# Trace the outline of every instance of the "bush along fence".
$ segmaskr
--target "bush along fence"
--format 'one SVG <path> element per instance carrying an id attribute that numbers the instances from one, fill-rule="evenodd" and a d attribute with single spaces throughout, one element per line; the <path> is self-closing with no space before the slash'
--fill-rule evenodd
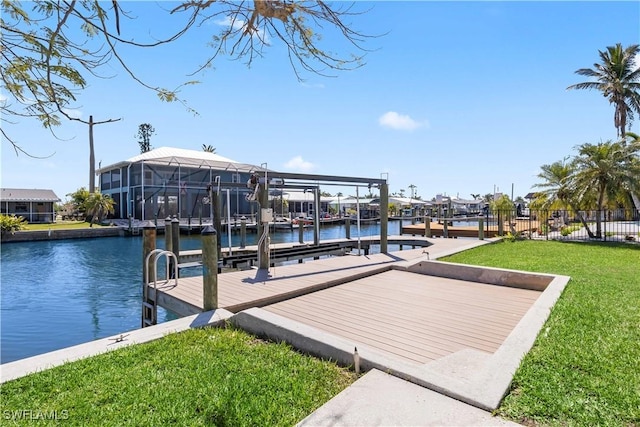
<path id="1" fill-rule="evenodd" d="M 512 238 L 524 237 L 533 239 L 560 240 L 570 240 L 621 241 L 640 243 L 640 211 L 636 209 L 616 209 L 614 210 L 595 210 L 581 211 L 557 210 L 529 210 L 527 215 L 516 216 L 515 211 L 489 211 L 484 218 L 487 228 L 494 227 L 503 232 L 500 234 Z"/>

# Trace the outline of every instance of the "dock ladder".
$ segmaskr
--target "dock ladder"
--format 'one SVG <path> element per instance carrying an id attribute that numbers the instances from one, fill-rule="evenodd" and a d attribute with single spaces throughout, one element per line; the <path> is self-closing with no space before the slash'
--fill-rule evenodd
<path id="1" fill-rule="evenodd" d="M 144 271 L 142 306 L 142 328 L 157 324 L 157 306 L 158 308 L 157 293 L 158 282 L 157 279 L 157 270 L 158 260 L 163 256 L 166 261 L 165 285 L 171 281 L 170 270 L 172 265 L 174 269 L 173 279 L 176 287 L 178 284 L 178 260 L 173 252 L 161 249 L 155 249 L 148 254 L 145 260 Z M 152 256 L 154 257 L 154 262 L 153 281 L 148 277 L 149 273 L 149 262 Z M 150 287 L 153 283 L 153 293 L 150 292 Z"/>

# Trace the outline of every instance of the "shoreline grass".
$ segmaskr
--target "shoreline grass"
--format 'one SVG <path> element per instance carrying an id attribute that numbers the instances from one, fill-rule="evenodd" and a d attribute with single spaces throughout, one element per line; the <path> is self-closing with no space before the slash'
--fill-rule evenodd
<path id="1" fill-rule="evenodd" d="M 0 390 L 2 413 L 5 417 L 24 409 L 57 415 L 67 425 L 144 425 L 289 426 L 294 425 L 353 382 L 355 374 L 330 362 L 303 355 L 284 344 L 267 343 L 233 327 L 193 329 L 169 335 L 153 342 L 123 348 L 40 372 L 5 383 Z M 17 424 L 31 424 L 27 415 Z"/>
<path id="2" fill-rule="evenodd" d="M 640 426 L 640 246 L 623 243 L 619 244 L 520 241 L 497 243 L 450 256 L 442 260 L 451 262 L 568 275 L 571 279 L 538 337 L 532 349 L 524 358 L 514 377 L 511 389 L 495 413 L 525 425 L 538 426 Z"/>
<path id="3" fill-rule="evenodd" d="M 90 229 L 90 223 L 85 221 L 59 221 L 54 223 L 28 223 L 21 231 L 55 230 L 78 229 Z M 99 228 L 108 227 L 110 226 L 105 226 L 95 223 L 92 228 Z"/>

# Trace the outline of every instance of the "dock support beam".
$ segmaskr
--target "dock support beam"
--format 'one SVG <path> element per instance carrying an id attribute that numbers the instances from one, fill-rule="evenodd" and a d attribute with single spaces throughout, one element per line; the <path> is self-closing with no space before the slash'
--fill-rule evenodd
<path id="1" fill-rule="evenodd" d="M 429 215 L 426 215 L 424 218 L 425 230 L 424 237 L 430 238 L 431 236 L 431 230 L 430 225 L 431 219 Z"/>
<path id="2" fill-rule="evenodd" d="M 212 226 L 206 226 L 201 233 L 202 239 L 202 253 L 203 275 L 203 311 L 210 311 L 218 308 L 218 273 L 217 232 Z"/>
<path id="3" fill-rule="evenodd" d="M 142 267 L 143 283 L 143 291 L 142 295 L 148 295 L 144 290 L 151 278 L 154 277 L 155 271 L 155 262 L 152 256 L 149 260 L 148 268 L 145 272 L 145 265 L 147 257 L 150 253 L 156 249 L 156 228 L 154 222 L 150 221 L 146 221 L 142 223 L 143 235 Z M 143 306 L 143 309 L 141 323 L 141 327 L 145 327 L 145 319 L 152 319 L 153 317 L 152 309 L 147 306 Z M 142 301 L 145 303 L 149 303 L 153 306 L 153 301 Z M 157 298 L 155 294 L 153 298 Z"/>
<path id="4" fill-rule="evenodd" d="M 240 248 L 242 249 L 246 247 L 246 224 L 247 222 L 246 217 L 242 216 L 241 218 L 240 239 Z"/>
<path id="5" fill-rule="evenodd" d="M 388 184 L 385 182 L 380 185 L 380 253 L 388 253 L 388 208 L 389 204 L 388 189 Z"/>
<path id="6" fill-rule="evenodd" d="M 146 221 L 142 223 L 143 235 L 143 251 L 142 255 L 143 277 L 143 281 L 145 277 L 148 281 L 152 277 L 155 272 L 155 264 L 152 258 L 150 260 L 146 274 L 144 271 L 146 258 L 152 251 L 156 249 L 156 227 L 153 221 Z"/>
<path id="7" fill-rule="evenodd" d="M 348 215 L 344 217 L 345 229 L 345 235 L 346 239 L 351 239 L 350 234 L 350 218 Z"/>
<path id="8" fill-rule="evenodd" d="M 180 243 L 180 226 L 178 218 L 174 216 L 171 222 L 171 235 L 172 245 L 171 250 L 175 256 L 177 261 L 179 259 Z"/>
<path id="9" fill-rule="evenodd" d="M 270 260 L 268 230 L 269 226 L 268 222 L 263 222 L 263 209 L 267 209 L 269 207 L 268 190 L 268 182 L 264 182 L 260 187 L 258 194 L 258 200 L 260 208 L 259 216 L 259 220 L 257 225 L 259 242 L 258 252 L 259 258 L 259 269 L 269 270 L 270 265 Z"/>
<path id="10" fill-rule="evenodd" d="M 304 227 L 303 220 L 299 218 L 298 223 L 299 242 L 301 244 L 305 243 L 304 242 Z"/>
<path id="11" fill-rule="evenodd" d="M 164 222 L 165 228 L 164 226 L 165 238 L 165 250 L 173 252 L 173 237 L 172 239 L 173 230 L 171 221 L 171 217 L 167 217 Z M 173 260 L 170 256 L 167 261 L 170 263 L 169 268 L 169 272 L 174 272 L 173 264 Z M 169 277 L 166 278 L 169 279 Z"/>
<path id="12" fill-rule="evenodd" d="M 314 201 L 314 214 L 313 218 L 314 240 L 314 245 L 318 246 L 320 241 L 319 237 L 320 217 L 320 199 L 319 188 L 317 187 L 313 189 Z"/>

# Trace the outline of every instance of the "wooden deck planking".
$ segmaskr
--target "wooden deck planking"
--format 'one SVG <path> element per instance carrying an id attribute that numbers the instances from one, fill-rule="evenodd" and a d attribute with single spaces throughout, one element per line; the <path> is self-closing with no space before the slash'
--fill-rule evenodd
<path id="1" fill-rule="evenodd" d="M 254 306 L 260 306 L 304 293 L 307 288 L 321 287 L 326 283 L 343 280 L 355 274 L 365 274 L 369 271 L 374 271 L 398 260 L 398 257 L 384 254 L 376 254 L 367 256 L 343 256 L 303 263 L 277 267 L 269 269 L 270 278 L 261 280 L 256 269 L 224 273 L 218 275 L 218 301 L 220 307 L 234 311 Z M 197 307 L 203 307 L 202 290 L 202 277 L 179 278 L 179 286 L 159 287 L 159 291 L 171 298 L 175 298 Z M 412 259 L 422 255 L 418 250 L 402 251 L 408 255 L 407 259 Z"/>
<path id="2" fill-rule="evenodd" d="M 391 263 L 424 257 L 425 248 L 421 248 L 386 254 L 334 257 L 270 268 L 268 277 L 260 277 L 265 271 L 249 270 L 218 274 L 219 306 L 235 312 L 250 307 L 263 307 L 284 316 L 354 340 L 417 363 L 424 363 L 465 348 L 472 348 L 489 352 L 495 351 L 541 292 L 460 281 L 398 270 L 388 270 Z M 160 287 L 159 291 L 167 296 L 197 307 L 202 307 L 202 277 L 179 278 L 179 286 Z M 435 255 L 469 244 L 451 239 L 433 239 L 435 246 L 425 249 Z M 348 283 L 333 287 L 326 287 L 348 280 Z M 314 290 L 312 294 L 299 296 Z"/>
<path id="3" fill-rule="evenodd" d="M 424 363 L 465 348 L 473 348 L 491 353 L 497 349 L 541 292 L 475 283 L 463 282 L 392 270 L 378 275 L 265 307 L 267 310 L 396 355 L 417 363 Z M 529 304 L 514 304 L 512 310 L 500 312 L 476 304 L 477 295 L 483 291 L 490 296 L 485 304 L 492 300 L 505 306 L 505 301 L 529 300 Z M 450 286 L 457 288 L 458 292 L 449 292 L 449 298 L 425 298 L 425 289 L 434 294 Z M 402 279 L 403 292 L 393 292 L 393 285 L 398 286 L 398 278 Z M 421 292 L 407 291 L 407 287 Z M 464 292 L 472 290 L 471 297 Z"/>
<path id="4" fill-rule="evenodd" d="M 363 307 L 360 303 L 362 299 L 349 297 L 347 288 L 342 288 L 344 294 L 340 296 L 346 303 L 351 302 L 351 312 L 356 316 L 366 316 L 373 312 L 383 312 L 391 307 L 400 308 L 394 315 L 397 321 L 406 323 L 406 330 L 423 331 L 423 323 L 428 322 L 431 327 L 472 338 L 492 340 L 497 333 L 502 333 L 509 330 L 511 325 L 503 327 L 494 323 L 479 331 L 470 332 L 469 328 L 459 324 L 452 324 L 449 320 L 449 313 L 440 311 L 437 306 L 427 311 L 428 307 L 420 300 L 414 299 L 409 303 L 405 301 L 390 301 L 385 298 L 380 299 L 368 298 L 368 303 Z M 316 301 L 326 307 L 328 311 L 334 311 L 334 301 L 329 292 L 323 292 L 315 295 Z"/>

